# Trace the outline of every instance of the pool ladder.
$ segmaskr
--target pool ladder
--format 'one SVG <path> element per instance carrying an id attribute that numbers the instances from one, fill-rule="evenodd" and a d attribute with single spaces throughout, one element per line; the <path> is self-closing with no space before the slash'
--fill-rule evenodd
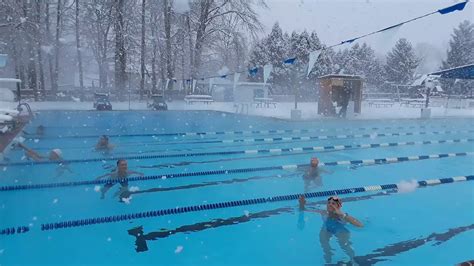
<path id="1" fill-rule="evenodd" d="M 33 117 L 34 115 L 31 109 L 31 108 L 28 103 L 19 103 L 17 107 L 17 109 L 20 113 L 23 109 L 20 107 L 25 106 L 27 110 L 30 117 Z"/>

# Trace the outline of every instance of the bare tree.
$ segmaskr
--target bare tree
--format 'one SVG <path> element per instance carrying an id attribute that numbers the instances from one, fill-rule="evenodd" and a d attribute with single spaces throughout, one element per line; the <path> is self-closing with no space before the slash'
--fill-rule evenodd
<path id="1" fill-rule="evenodd" d="M 41 50 L 42 42 L 42 28 L 41 17 L 42 11 L 41 6 L 41 0 L 37 0 L 35 1 L 36 5 L 35 19 L 36 29 L 36 36 L 35 34 L 36 42 L 36 49 L 38 60 L 37 59 L 38 64 L 39 78 L 38 87 L 40 91 L 44 93 L 45 91 L 45 86 L 44 71 L 43 67 L 42 48 Z"/>
<path id="2" fill-rule="evenodd" d="M 221 21 L 233 15 L 239 27 L 249 32 L 254 35 L 262 29 L 262 26 L 258 19 L 258 15 L 254 10 L 254 5 L 257 4 L 265 6 L 264 1 L 238 0 L 202 0 L 200 1 L 193 1 L 191 5 L 194 24 L 194 28 L 196 33 L 194 45 L 194 55 L 192 71 L 192 77 L 196 78 L 197 74 L 202 62 L 202 54 L 205 41 L 218 32 L 226 32 L 226 28 L 222 28 Z"/>
<path id="3" fill-rule="evenodd" d="M 35 100 L 38 100 L 37 85 L 36 60 L 35 49 L 33 48 L 34 40 L 35 35 L 36 37 L 37 26 L 32 19 L 32 4 L 28 1 L 22 1 L 23 18 L 24 22 L 22 23 L 20 27 L 25 37 L 26 42 L 27 70 L 27 80 L 28 88 L 33 90 Z"/>
<path id="4" fill-rule="evenodd" d="M 126 56 L 124 34 L 124 8 L 125 0 L 118 0 L 115 6 L 115 18 L 114 22 L 115 40 L 115 88 L 120 96 L 122 96 L 125 89 L 126 75 Z"/>
<path id="5" fill-rule="evenodd" d="M 76 38 L 77 58 L 78 62 L 79 78 L 79 82 L 81 91 L 81 95 L 83 94 L 84 90 L 83 72 L 82 61 L 81 49 L 80 38 L 80 18 L 79 20 L 80 14 L 80 0 L 75 0 L 75 32 Z"/>
<path id="6" fill-rule="evenodd" d="M 110 0 L 105 1 L 97 0 L 92 0 L 84 3 L 86 9 L 85 16 L 85 21 L 87 40 L 89 47 L 91 48 L 99 68 L 99 87 L 104 90 L 107 86 L 108 74 L 108 56 L 109 40 L 113 17 L 114 1 Z"/>
<path id="7" fill-rule="evenodd" d="M 146 54 L 145 45 L 145 30 L 146 32 L 145 23 L 145 15 L 146 1 L 142 0 L 141 24 L 141 60 L 140 68 L 141 72 L 140 89 L 140 99 L 143 99 L 143 95 L 145 88 L 145 52 Z"/>
<path id="8" fill-rule="evenodd" d="M 45 14 L 46 14 L 45 18 L 46 34 L 47 43 L 48 45 L 46 46 L 47 50 L 48 63 L 49 77 L 51 87 L 53 87 L 54 77 L 53 67 L 52 46 L 52 35 L 51 31 L 50 14 L 50 6 L 49 1 L 46 1 Z"/>
<path id="9" fill-rule="evenodd" d="M 166 43 L 165 50 L 166 75 L 166 78 L 170 80 L 174 77 L 172 60 L 171 31 L 171 18 L 172 6 L 169 0 L 163 0 L 164 5 L 163 12 L 164 25 L 165 43 Z M 170 87 L 168 88 L 172 89 L 173 85 L 173 81 L 169 83 Z"/>
<path id="10" fill-rule="evenodd" d="M 55 45 L 54 44 L 55 50 L 55 55 L 54 72 L 52 80 L 52 90 L 56 92 L 58 89 L 59 69 L 59 62 L 60 44 L 61 24 L 61 0 L 57 0 L 56 24 Z"/>
<path id="11" fill-rule="evenodd" d="M 160 35 L 161 31 L 159 22 L 161 18 L 161 12 L 157 12 L 160 10 L 161 6 L 160 7 L 161 2 L 157 1 L 151 1 L 150 4 L 150 25 L 152 49 L 151 69 L 152 92 L 157 94 L 158 86 L 158 80 L 157 76 L 158 72 L 157 62 L 160 57 L 159 47 L 159 43 Z"/>

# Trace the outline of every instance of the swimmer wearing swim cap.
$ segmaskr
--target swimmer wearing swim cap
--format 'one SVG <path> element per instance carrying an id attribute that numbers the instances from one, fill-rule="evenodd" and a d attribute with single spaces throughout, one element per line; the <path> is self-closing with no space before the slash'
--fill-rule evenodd
<path id="1" fill-rule="evenodd" d="M 320 187 L 323 185 L 322 180 L 322 176 L 320 176 L 324 173 L 332 173 L 320 167 L 319 166 L 319 159 L 316 157 L 312 157 L 310 160 L 310 164 L 308 169 L 306 170 L 304 176 L 303 174 L 304 186 L 304 191 L 308 193 L 311 189 Z"/>

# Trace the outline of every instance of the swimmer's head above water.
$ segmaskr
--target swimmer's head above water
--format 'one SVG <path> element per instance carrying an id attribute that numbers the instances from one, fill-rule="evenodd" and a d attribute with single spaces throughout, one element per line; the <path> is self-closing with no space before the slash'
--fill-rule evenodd
<path id="1" fill-rule="evenodd" d="M 61 150 L 56 148 L 56 149 L 51 150 L 51 152 L 49 154 L 49 160 L 61 160 L 62 158 L 62 152 Z"/>
<path id="2" fill-rule="evenodd" d="M 107 135 L 103 135 L 99 138 L 98 145 L 99 146 L 107 146 L 109 143 L 109 139 Z"/>
<path id="3" fill-rule="evenodd" d="M 315 157 L 312 157 L 310 163 L 311 167 L 318 167 L 319 163 L 319 159 Z"/>
<path id="4" fill-rule="evenodd" d="M 330 198 L 329 196 L 327 203 L 326 208 L 329 213 L 333 213 L 337 210 L 342 208 L 342 200 L 336 196 L 331 196 Z"/>
<path id="5" fill-rule="evenodd" d="M 127 172 L 128 170 L 128 162 L 124 159 L 121 159 L 117 160 L 117 171 L 123 173 Z"/>

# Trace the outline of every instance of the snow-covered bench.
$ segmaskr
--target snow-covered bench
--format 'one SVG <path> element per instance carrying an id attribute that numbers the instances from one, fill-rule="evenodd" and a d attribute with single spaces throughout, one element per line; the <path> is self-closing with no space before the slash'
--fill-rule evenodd
<path id="1" fill-rule="evenodd" d="M 12 109 L 0 108 L 0 114 L 13 116 L 17 116 L 19 115 L 19 111 L 15 109 Z"/>
<path id="2" fill-rule="evenodd" d="M 382 98 L 380 99 L 369 99 L 365 100 L 368 102 L 369 107 L 371 107 L 373 106 L 377 108 L 380 107 L 392 107 L 394 103 L 392 99 L 388 99 Z"/>
<path id="3" fill-rule="evenodd" d="M 269 105 L 273 105 L 274 108 L 276 108 L 277 103 L 273 101 L 273 98 L 254 98 L 255 104 L 256 104 L 256 108 L 260 107 L 263 108 L 265 107 L 268 108 L 271 106 Z"/>
<path id="4" fill-rule="evenodd" d="M 401 99 L 400 106 L 405 105 L 407 107 L 420 108 L 424 107 L 426 99 L 408 99 L 404 98 L 406 99 Z"/>
<path id="5" fill-rule="evenodd" d="M 214 102 L 212 96 L 208 95 L 187 95 L 184 98 L 184 102 L 185 100 L 186 104 L 191 104 L 194 102 L 202 102 L 206 104 L 210 104 L 210 103 Z"/>

